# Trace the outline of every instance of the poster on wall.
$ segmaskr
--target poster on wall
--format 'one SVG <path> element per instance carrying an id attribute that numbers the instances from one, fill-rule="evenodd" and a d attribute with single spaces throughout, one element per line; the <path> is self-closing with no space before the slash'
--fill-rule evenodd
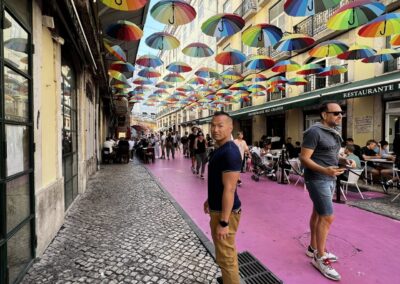
<path id="1" fill-rule="evenodd" d="M 372 133 L 373 131 L 373 117 L 368 115 L 365 116 L 355 117 L 355 132 L 358 133 Z"/>

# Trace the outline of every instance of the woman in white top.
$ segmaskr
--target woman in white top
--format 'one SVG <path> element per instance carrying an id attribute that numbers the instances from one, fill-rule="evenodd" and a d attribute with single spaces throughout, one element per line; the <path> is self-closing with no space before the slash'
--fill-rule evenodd
<path id="1" fill-rule="evenodd" d="M 241 155 L 242 161 L 242 166 L 241 171 L 242 173 L 245 171 L 243 171 L 245 164 L 245 154 L 249 154 L 249 149 L 246 142 L 243 138 L 243 133 L 244 132 L 240 131 L 237 133 L 237 137 L 234 141 L 234 142 L 238 147 Z M 240 179 L 238 181 L 238 185 L 241 185 L 242 183 Z"/>

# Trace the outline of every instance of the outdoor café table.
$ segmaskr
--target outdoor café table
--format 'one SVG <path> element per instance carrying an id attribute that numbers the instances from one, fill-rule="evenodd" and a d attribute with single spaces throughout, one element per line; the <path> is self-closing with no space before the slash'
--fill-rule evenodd
<path id="1" fill-rule="evenodd" d="M 368 179 L 368 165 L 372 165 L 370 164 L 376 165 L 383 164 L 387 165 L 391 165 L 393 169 L 393 175 L 395 174 L 394 169 L 394 162 L 393 160 L 389 160 L 380 158 L 374 158 L 376 159 L 371 159 L 365 160 L 366 164 L 365 171 L 365 177 L 367 181 Z"/>

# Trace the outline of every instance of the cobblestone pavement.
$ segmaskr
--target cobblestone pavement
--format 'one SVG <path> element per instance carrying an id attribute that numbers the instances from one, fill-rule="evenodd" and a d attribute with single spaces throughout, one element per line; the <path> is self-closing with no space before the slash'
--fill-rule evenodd
<path id="1" fill-rule="evenodd" d="M 90 179 L 87 191 L 72 206 L 61 229 L 42 257 L 35 262 L 21 283 L 175 283 L 214 283 L 218 270 L 211 256 L 195 234 L 143 166 L 135 163 L 120 165 L 106 165 Z"/>

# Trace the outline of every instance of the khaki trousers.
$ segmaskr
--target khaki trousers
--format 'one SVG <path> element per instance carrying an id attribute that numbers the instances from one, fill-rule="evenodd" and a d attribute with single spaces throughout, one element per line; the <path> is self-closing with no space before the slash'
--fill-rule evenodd
<path id="1" fill-rule="evenodd" d="M 217 240 L 217 227 L 221 218 L 221 212 L 213 212 L 213 211 L 209 213 L 211 218 L 210 223 L 211 233 L 215 247 L 216 255 L 216 261 L 220 268 L 221 269 L 223 282 L 225 284 L 240 284 L 238 261 L 235 240 L 235 236 L 237 231 L 240 219 L 240 212 L 238 213 L 232 212 L 229 219 L 229 233 L 228 237 L 224 240 Z"/>

